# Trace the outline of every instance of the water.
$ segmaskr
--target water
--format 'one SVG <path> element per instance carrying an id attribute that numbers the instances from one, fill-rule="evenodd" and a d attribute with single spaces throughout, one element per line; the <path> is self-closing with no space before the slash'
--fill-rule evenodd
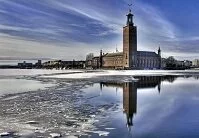
<path id="1" fill-rule="evenodd" d="M 57 79 L 30 77 L 28 81 L 26 75 L 24 78 L 21 76 L 22 81 L 16 82 L 17 78 L 5 78 L 1 79 L 1 92 L 5 95 L 0 97 L 0 133 L 4 133 L 9 132 L 9 137 L 50 137 L 55 136 L 89 138 L 107 137 L 114 138 L 165 138 L 170 137 L 175 138 L 188 137 L 199 138 L 199 110 L 197 110 L 199 106 L 199 76 L 193 75 L 175 76 L 169 75 L 163 76 L 137 76 L 132 81 L 132 76 L 111 76 L 82 79 Z M 57 85 L 44 89 L 37 89 L 42 86 L 33 85 L 35 82 L 40 83 L 52 82 Z M 12 92 L 18 87 L 23 90 L 23 93 L 7 93 L 11 90 L 9 80 L 14 81 Z M 26 89 L 37 87 L 31 91 Z M 27 83 L 26 88 L 22 85 Z"/>
<path id="2" fill-rule="evenodd" d="M 109 133 L 108 137 L 117 138 L 123 137 L 124 138 L 146 138 L 144 137 L 151 138 L 166 138 L 170 137 L 175 138 L 188 137 L 192 137 L 199 138 L 199 110 L 196 109 L 199 107 L 199 91 L 198 93 L 199 85 L 199 79 L 192 77 L 184 77 L 167 76 L 163 77 L 137 77 L 141 80 L 137 82 L 126 82 L 122 83 L 114 82 L 103 82 L 99 84 L 96 84 L 86 89 L 88 96 L 93 96 L 93 98 L 89 101 L 95 106 L 110 104 L 117 105 L 119 109 L 113 110 L 106 110 L 107 116 L 103 119 L 102 123 L 98 124 L 102 131 L 108 131 Z M 99 137 L 99 135 L 94 135 L 91 137 Z M 114 129 L 107 129 L 112 128 Z"/>

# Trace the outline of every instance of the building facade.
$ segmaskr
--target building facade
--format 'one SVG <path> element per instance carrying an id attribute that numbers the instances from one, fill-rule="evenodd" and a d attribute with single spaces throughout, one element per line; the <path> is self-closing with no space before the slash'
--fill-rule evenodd
<path id="1" fill-rule="evenodd" d="M 111 69 L 123 68 L 123 52 L 118 52 L 116 53 L 108 53 L 102 56 L 102 67 L 105 68 L 113 68 Z"/>
<path id="2" fill-rule="evenodd" d="M 192 64 L 194 68 L 195 67 L 199 67 L 199 59 L 194 59 L 196 60 L 193 60 Z"/>
<path id="3" fill-rule="evenodd" d="M 127 20 L 126 24 L 123 28 L 123 52 L 110 53 L 102 54 L 102 51 L 100 51 L 100 56 L 96 57 L 93 58 L 92 65 L 93 68 L 100 68 L 119 69 L 160 69 L 161 67 L 161 51 L 159 47 L 158 52 L 158 53 L 153 52 L 149 51 L 137 51 L 137 27 L 134 25 L 133 20 L 133 15 L 130 10 L 128 14 L 127 15 Z"/>
<path id="4" fill-rule="evenodd" d="M 23 69 L 32 69 L 33 68 L 33 64 L 32 63 L 28 63 L 25 61 L 22 63 L 18 63 L 18 68 Z"/>

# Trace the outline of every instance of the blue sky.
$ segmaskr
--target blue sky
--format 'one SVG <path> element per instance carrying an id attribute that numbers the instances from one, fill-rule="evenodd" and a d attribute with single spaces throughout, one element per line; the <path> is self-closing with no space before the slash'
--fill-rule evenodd
<path id="1" fill-rule="evenodd" d="M 73 59 L 85 59 L 86 54 L 93 52 L 96 56 L 102 48 L 106 52 L 114 52 L 116 48 L 116 44 L 119 51 L 122 51 L 122 29 L 126 22 L 126 15 L 128 12 L 128 4 L 130 0 L 0 0 L 0 58 L 4 57 L 23 58 L 46 58 L 70 60 Z M 199 58 L 199 48 L 198 44 L 199 40 L 199 1 L 195 0 L 134 0 L 132 10 L 134 14 L 134 21 L 138 29 L 138 50 L 142 50 L 157 51 L 160 44 L 164 58 L 165 57 L 174 56 L 179 59 L 190 59 Z"/>

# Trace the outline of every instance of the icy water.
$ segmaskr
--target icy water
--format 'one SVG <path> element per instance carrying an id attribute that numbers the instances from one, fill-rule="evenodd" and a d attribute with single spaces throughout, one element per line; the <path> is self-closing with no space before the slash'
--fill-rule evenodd
<path id="1" fill-rule="evenodd" d="M 185 137 L 198 138 L 199 136 L 199 109 L 198 111 L 199 103 L 199 82 L 198 77 L 186 77 L 166 76 L 158 77 L 153 76 L 149 77 L 136 77 L 140 80 L 137 82 L 119 82 L 115 81 L 109 82 L 102 82 L 99 84 L 94 84 L 93 86 L 86 89 L 90 102 L 95 106 L 104 106 L 104 111 L 107 112 L 106 116 L 102 117 L 98 127 L 101 128 L 101 132 L 107 132 L 107 136 L 113 138 L 172 138 L 181 138 Z M 106 105 L 110 104 L 115 105 L 110 109 L 106 109 Z M 94 135 L 91 137 L 99 137 L 99 135 Z"/>
<path id="2" fill-rule="evenodd" d="M 46 89 L 46 88 L 54 86 L 54 84 L 41 83 L 41 82 L 33 80 L 22 79 L 10 78 L 2 78 L 4 79 L 0 79 L 0 96 L 5 95 L 16 93 L 18 93 L 30 91 L 41 89 Z"/>
<path id="3" fill-rule="evenodd" d="M 115 138 L 181 138 L 185 137 L 198 138 L 199 136 L 199 88 L 199 77 L 195 75 L 189 76 L 171 76 L 137 76 L 133 78 L 130 76 L 111 76 L 81 79 L 43 79 L 35 77 L 25 77 L 20 78 L 22 82 L 14 83 L 11 85 L 23 87 L 18 83 L 31 83 L 35 82 L 43 84 L 51 83 L 56 84 L 44 89 L 33 89 L 27 90 L 28 86 L 19 93 L 8 93 L 14 89 L 5 89 L 9 78 L 2 80 L 4 89 L 0 89 L 4 95 L 0 96 L 0 137 L 43 137 L 94 138 L 102 137 Z"/>

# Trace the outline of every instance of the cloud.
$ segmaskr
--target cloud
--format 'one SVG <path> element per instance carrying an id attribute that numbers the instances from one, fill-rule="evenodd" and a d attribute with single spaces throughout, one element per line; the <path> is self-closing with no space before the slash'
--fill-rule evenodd
<path id="1" fill-rule="evenodd" d="M 146 34 L 151 33 L 154 35 L 152 36 L 157 35 L 157 36 L 169 39 L 177 38 L 176 37 L 177 32 L 178 34 L 177 27 L 173 24 L 162 14 L 160 10 L 150 5 L 142 3 L 138 3 L 137 7 L 138 5 L 139 10 L 137 14 L 138 22 L 140 30 L 144 32 Z"/>
<path id="2" fill-rule="evenodd" d="M 30 0 L 30 1 L 21 0 L 17 2 L 13 0 L 6 1 L 0 1 L 0 9 L 5 12 L 0 12 L 0 18 L 4 22 L 1 22 L 0 27 L 0 32 L 5 35 L 3 40 L 2 38 L 0 42 L 2 44 L 0 49 L 4 49 L 3 55 L 12 56 L 13 54 L 16 56 L 39 56 L 60 57 L 59 55 L 65 55 L 65 58 L 72 59 L 68 57 L 75 57 L 76 56 L 69 53 L 75 53 L 73 52 L 68 53 L 69 56 L 65 54 L 54 54 L 50 52 L 45 52 L 45 50 L 36 50 L 32 49 L 35 43 L 35 48 L 42 47 L 49 48 L 45 47 L 50 43 L 49 47 L 53 46 L 55 53 L 58 53 L 64 49 L 68 52 L 67 48 L 68 49 L 72 49 L 74 51 L 79 51 L 79 54 L 76 52 L 76 55 L 84 55 L 88 54 L 84 51 L 95 53 L 105 46 L 107 51 L 110 49 L 106 47 L 110 47 L 111 47 L 112 43 L 107 41 L 117 39 L 118 34 L 117 25 L 113 23 L 114 24 L 109 25 L 108 20 L 112 22 L 106 15 L 96 11 L 90 7 L 91 5 L 87 4 L 83 9 L 75 7 L 75 3 L 72 3 L 72 5 L 66 1 L 52 1 L 54 0 L 34 1 Z M 82 51 L 77 49 L 83 45 L 89 49 Z M 19 47 L 19 40 L 21 45 Z M 117 43 L 113 41 L 114 45 Z M 17 44 L 19 48 L 15 47 Z M 92 49 L 94 51 L 88 51 Z M 35 51 L 33 55 L 32 51 Z M 85 10 L 90 9 L 92 10 Z"/>
<path id="3" fill-rule="evenodd" d="M 92 47 L 93 46 L 89 46 L 82 43 L 71 43 L 69 47 L 69 45 L 62 45 L 58 43 L 57 45 L 49 43 L 44 43 L 27 40 L 23 38 L 12 36 L 7 35 L 3 34 L 0 34 L 0 53 L 1 57 L 7 57 L 7 55 L 10 55 L 10 57 L 29 58 L 33 57 L 38 59 L 43 58 L 61 59 L 68 60 L 74 60 L 72 59 L 81 60 L 85 58 L 85 57 L 84 53 L 88 53 L 89 51 L 89 49 L 95 51 Z M 78 50 L 81 49 L 81 52 Z"/>
<path id="4" fill-rule="evenodd" d="M 136 2 L 135 13 L 135 20 L 136 24 L 138 27 L 138 44 L 140 49 L 144 49 L 148 50 L 153 49 L 157 49 L 162 42 L 163 41 L 167 40 L 176 39 L 177 36 L 179 32 L 176 26 L 166 18 L 162 12 L 157 8 L 151 5 L 144 3 L 140 2 Z"/>
<path id="5" fill-rule="evenodd" d="M 162 48 L 163 56 L 166 57 L 170 56 L 174 56 L 179 59 L 188 59 L 199 58 L 197 54 L 199 51 L 198 43 L 199 37 L 197 36 L 191 36 L 191 35 L 188 37 L 183 35 L 186 33 L 179 29 L 177 24 L 169 20 L 164 14 L 161 10 L 154 6 L 144 3 L 140 2 L 136 2 L 135 17 L 135 21 L 138 27 L 138 49 L 152 51 L 160 46 Z"/>
<path id="6" fill-rule="evenodd" d="M 4 44 L 0 49 L 9 49 L 11 46 L 13 51 L 20 51 L 18 50 L 14 50 L 14 39 L 12 44 L 9 43 L 10 36 L 14 38 L 17 43 L 17 39 L 24 42 L 24 46 L 20 49 L 21 55 L 28 55 L 22 50 L 23 48 L 27 49 L 35 44 L 35 47 L 41 46 L 41 44 L 47 46 L 49 44 L 55 48 L 54 51 L 59 53 L 60 49 L 73 49 L 77 51 L 79 47 L 83 46 L 91 48 L 83 52 L 78 50 L 80 55 L 86 55 L 86 51 L 97 53 L 102 48 L 106 52 L 111 51 L 115 51 L 116 43 L 120 51 L 122 50 L 122 29 L 126 21 L 125 15 L 128 11 L 127 0 L 117 1 L 112 0 L 108 1 L 104 0 L 101 1 L 97 0 L 87 0 L 86 2 L 81 0 L 66 1 L 60 0 L 44 0 L 40 1 L 30 0 L 8 0 L 4 1 L 0 1 L 0 17 L 1 21 L 0 26 L 0 32 L 6 39 L 8 44 L 1 39 L 0 44 L 2 40 Z M 183 30 L 178 29 L 177 24 L 169 20 L 157 6 L 151 5 L 140 1 L 136 1 L 133 7 L 134 19 L 135 23 L 138 27 L 138 50 L 148 50 L 152 51 L 158 48 L 160 43 L 163 53 L 168 54 L 172 49 L 173 55 L 180 55 L 180 53 L 185 53 L 194 54 L 198 51 L 197 47 L 198 35 L 185 38 L 182 37 L 184 33 Z M 53 57 L 56 55 L 47 54 L 43 49 L 43 55 Z M 11 51 L 3 54 L 11 57 L 13 55 Z M 36 52 L 40 53 L 36 56 L 43 56 L 39 51 Z M 188 46 L 195 50 L 187 49 Z M 75 57 L 72 53 L 69 57 Z M 26 44 L 31 42 L 31 46 Z M 26 51 L 27 53 L 32 51 Z"/>
<path id="7" fill-rule="evenodd" d="M 15 17 L 17 22 L 12 22 L 12 18 L 8 18 L 7 22 L 3 23 L 2 25 L 4 28 L 1 27 L 3 33 L 15 36 L 25 37 L 30 39 L 34 39 L 40 41 L 58 41 L 62 42 L 75 41 L 89 43 L 95 43 L 99 40 L 93 36 L 100 36 L 105 37 L 109 36 L 109 39 L 118 33 L 114 28 L 116 28 L 114 24 L 110 25 L 103 19 L 104 15 L 98 12 L 94 12 L 94 10 L 89 11 L 79 10 L 78 8 L 71 6 L 67 2 L 62 3 L 59 1 L 53 1 L 51 0 L 43 2 L 39 2 L 31 1 L 29 2 L 21 0 L 18 4 L 14 1 L 9 1 L 9 0 L 4 3 L 6 7 L 13 8 L 17 9 L 9 13 L 9 16 Z M 7 15 L 3 14 L 1 18 L 3 18 Z M 86 8 L 90 9 L 89 7 Z"/>

